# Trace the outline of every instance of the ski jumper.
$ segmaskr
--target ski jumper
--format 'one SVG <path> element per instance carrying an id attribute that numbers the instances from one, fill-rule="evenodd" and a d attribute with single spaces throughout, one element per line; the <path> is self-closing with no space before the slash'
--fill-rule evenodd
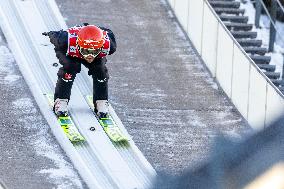
<path id="1" fill-rule="evenodd" d="M 83 26 L 78 26 L 67 29 L 66 31 L 61 30 L 59 31 L 54 31 L 51 33 L 49 35 L 51 43 L 53 43 L 55 47 L 54 49 L 59 62 L 62 66 L 59 70 L 57 74 L 58 78 L 55 89 L 54 99 L 60 98 L 61 99 L 66 99 L 70 100 L 72 86 L 77 73 L 81 72 L 81 63 L 88 69 L 88 75 L 91 75 L 93 79 L 93 101 L 96 102 L 96 100 L 108 100 L 108 81 L 109 77 L 108 70 L 106 66 L 107 61 L 106 56 L 112 54 L 116 51 L 116 43 L 114 34 L 111 30 L 103 27 L 98 27 L 101 29 L 107 34 L 105 38 L 105 42 L 100 53 L 94 60 L 93 62 L 89 63 L 85 60 L 78 50 L 76 42 L 77 40 L 77 35 L 80 30 Z"/>

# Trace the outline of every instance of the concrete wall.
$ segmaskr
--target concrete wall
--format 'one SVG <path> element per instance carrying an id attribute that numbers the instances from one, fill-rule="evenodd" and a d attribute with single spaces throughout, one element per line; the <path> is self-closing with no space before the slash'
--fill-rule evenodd
<path id="1" fill-rule="evenodd" d="M 240 45 L 235 40 L 231 34 L 222 23 L 210 5 L 206 0 L 168 0 L 169 3 L 177 18 L 198 52 L 201 56 L 211 73 L 217 80 L 222 88 L 243 116 L 254 129 L 259 130 L 264 128 L 270 124 L 284 112 L 284 96 L 261 71 L 244 51 Z"/>

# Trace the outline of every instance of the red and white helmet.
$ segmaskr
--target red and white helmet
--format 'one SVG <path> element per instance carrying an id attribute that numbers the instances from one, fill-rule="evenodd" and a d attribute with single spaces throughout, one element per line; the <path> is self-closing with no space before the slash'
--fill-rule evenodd
<path id="1" fill-rule="evenodd" d="M 90 55 L 94 57 L 95 57 L 100 53 L 103 46 L 105 42 L 106 31 L 101 30 L 101 29 L 96 26 L 92 25 L 88 25 L 81 28 L 82 29 L 78 32 L 77 45 L 79 52 L 85 57 Z"/>

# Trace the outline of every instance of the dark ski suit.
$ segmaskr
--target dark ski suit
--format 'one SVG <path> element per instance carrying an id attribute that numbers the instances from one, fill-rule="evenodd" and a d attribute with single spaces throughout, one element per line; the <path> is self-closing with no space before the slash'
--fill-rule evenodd
<path id="1" fill-rule="evenodd" d="M 66 55 L 68 47 L 69 38 L 68 37 L 68 32 L 63 30 L 58 31 L 51 31 L 42 34 L 49 36 L 51 43 L 55 46 L 54 51 L 55 49 L 56 56 L 59 60 L 59 63 L 63 66 L 59 70 L 57 74 L 58 78 L 56 85 L 54 96 L 54 100 L 58 98 L 63 99 L 70 99 L 72 86 L 77 73 L 81 72 L 81 63 L 88 69 L 88 75 L 91 75 L 93 79 L 93 98 L 94 104 L 98 100 L 108 100 L 108 81 L 109 77 L 108 70 L 106 66 L 107 61 L 106 57 L 96 57 L 92 63 L 89 63 L 85 60 L 81 58 L 73 57 Z M 108 55 L 113 54 L 116 50 L 116 45 L 115 36 L 111 30 L 103 27 L 100 27 L 102 30 L 107 31 L 108 37 L 110 41 L 110 49 Z"/>

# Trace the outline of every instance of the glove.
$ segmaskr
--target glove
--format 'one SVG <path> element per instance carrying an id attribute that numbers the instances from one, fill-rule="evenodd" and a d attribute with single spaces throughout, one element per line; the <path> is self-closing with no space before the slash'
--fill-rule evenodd
<path id="1" fill-rule="evenodd" d="M 56 46 L 57 44 L 58 39 L 57 41 L 57 39 L 58 31 L 51 31 L 47 32 L 43 32 L 42 35 L 50 37 L 49 38 L 51 43 Z"/>
<path id="2" fill-rule="evenodd" d="M 43 32 L 42 35 L 47 36 L 48 36 L 48 32 Z"/>
<path id="3" fill-rule="evenodd" d="M 48 32 L 43 32 L 42 35 L 46 36 L 50 36 L 49 37 L 54 35 L 56 32 L 57 31 L 50 31 Z"/>

